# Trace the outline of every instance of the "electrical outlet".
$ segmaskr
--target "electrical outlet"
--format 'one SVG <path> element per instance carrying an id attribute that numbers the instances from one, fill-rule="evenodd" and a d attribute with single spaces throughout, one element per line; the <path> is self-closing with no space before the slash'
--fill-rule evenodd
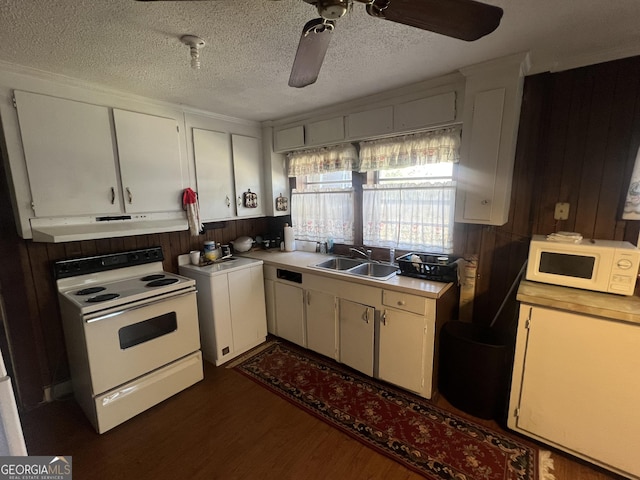
<path id="1" fill-rule="evenodd" d="M 556 220 L 567 220 L 569 215 L 569 211 L 570 205 L 569 203 L 556 203 L 555 207 L 554 218 Z"/>

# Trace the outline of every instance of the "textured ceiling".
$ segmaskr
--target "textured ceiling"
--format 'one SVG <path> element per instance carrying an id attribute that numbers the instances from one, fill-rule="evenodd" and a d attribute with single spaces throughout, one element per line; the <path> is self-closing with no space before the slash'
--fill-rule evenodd
<path id="1" fill-rule="evenodd" d="M 0 0 L 0 61 L 60 74 L 139 95 L 246 119 L 273 120 L 453 72 L 464 66 L 515 53 L 530 51 L 534 72 L 640 54 L 640 0 L 484 0 L 505 10 L 502 22 L 495 32 L 475 42 L 466 42 L 367 16 L 362 4 L 356 2 L 352 11 L 339 20 L 317 83 L 302 89 L 289 88 L 287 83 L 301 30 L 305 22 L 318 16 L 314 7 L 300 0 L 233 0 L 138 2 L 130 0 Z M 190 69 L 188 48 L 178 40 L 183 34 L 195 34 L 206 40 L 207 45 L 201 52 L 202 68 L 198 71 Z"/>

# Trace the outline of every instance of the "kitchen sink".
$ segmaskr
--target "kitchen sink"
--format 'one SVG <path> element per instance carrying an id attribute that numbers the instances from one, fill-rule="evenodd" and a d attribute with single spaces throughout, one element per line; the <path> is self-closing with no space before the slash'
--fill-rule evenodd
<path id="1" fill-rule="evenodd" d="M 362 260 L 349 258 L 332 258 L 315 265 L 317 267 L 330 269 L 339 270 L 343 271 L 363 264 L 366 261 Z"/>
<path id="2" fill-rule="evenodd" d="M 365 263 L 349 270 L 348 274 L 349 273 L 356 275 L 371 277 L 378 279 L 387 280 L 395 275 L 397 271 L 397 267 L 392 265 L 376 263 Z"/>
<path id="3" fill-rule="evenodd" d="M 367 277 L 378 280 L 387 280 L 396 275 L 397 267 L 393 265 L 371 262 L 365 260 L 348 258 L 335 257 L 314 265 L 316 267 L 338 271 L 345 274 L 355 275 Z"/>

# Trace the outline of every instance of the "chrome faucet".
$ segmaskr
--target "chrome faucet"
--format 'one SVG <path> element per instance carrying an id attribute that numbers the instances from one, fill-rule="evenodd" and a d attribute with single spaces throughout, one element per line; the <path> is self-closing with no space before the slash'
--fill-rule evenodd
<path id="1" fill-rule="evenodd" d="M 350 252 L 357 253 L 365 258 L 369 261 L 371 261 L 372 250 L 367 248 L 365 252 L 364 247 L 362 249 L 356 248 L 349 248 Z"/>

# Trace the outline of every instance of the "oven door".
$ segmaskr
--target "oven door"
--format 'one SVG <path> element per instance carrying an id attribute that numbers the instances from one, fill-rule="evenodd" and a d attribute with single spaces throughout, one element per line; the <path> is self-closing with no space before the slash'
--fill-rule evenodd
<path id="1" fill-rule="evenodd" d="M 160 299 L 148 300 L 141 304 L 124 307 L 120 310 L 87 316 L 83 319 L 88 359 L 93 395 L 97 395 L 133 379 L 143 375 L 200 349 L 196 296 L 195 290 Z"/>

